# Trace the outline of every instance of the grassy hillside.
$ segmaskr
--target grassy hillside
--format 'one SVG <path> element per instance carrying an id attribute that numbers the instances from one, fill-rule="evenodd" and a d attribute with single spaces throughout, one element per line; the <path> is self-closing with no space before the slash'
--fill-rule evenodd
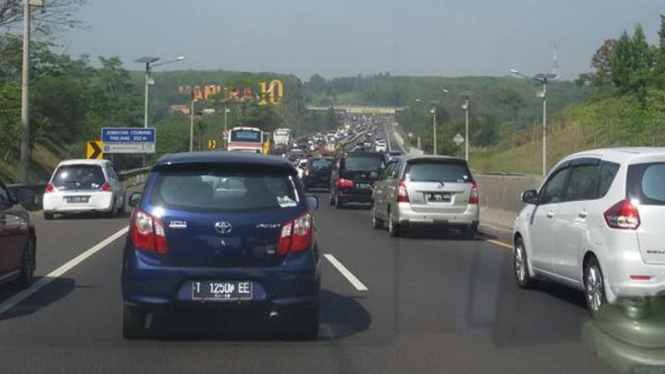
<path id="1" fill-rule="evenodd" d="M 552 116 L 548 133 L 548 164 L 550 168 L 563 157 L 575 152 L 596 148 L 638 146 L 665 146 L 665 91 L 651 90 L 644 105 L 631 95 L 594 101 L 585 104 L 575 105 L 558 114 Z M 540 123 L 531 128 L 516 133 L 495 146 L 484 148 L 473 148 L 470 155 L 472 167 L 477 171 L 541 174 L 541 163 L 542 141 Z"/>
<path id="2" fill-rule="evenodd" d="M 81 157 L 84 155 L 74 155 L 69 151 L 63 147 L 55 144 L 47 140 L 40 140 L 33 146 L 30 173 L 29 177 L 31 181 L 46 182 L 59 162 L 63 159 L 77 157 Z M 20 171 L 18 162 L 12 162 L 8 159 L 0 163 L 0 178 L 5 181 L 11 182 L 20 180 Z"/>

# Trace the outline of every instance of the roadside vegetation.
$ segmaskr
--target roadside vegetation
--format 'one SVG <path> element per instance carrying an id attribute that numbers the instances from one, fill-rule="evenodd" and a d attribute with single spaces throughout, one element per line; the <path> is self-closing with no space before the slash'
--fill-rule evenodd
<path id="1" fill-rule="evenodd" d="M 548 164 L 551 168 L 558 159 L 575 152 L 592 148 L 634 146 L 664 146 L 665 140 L 665 16 L 661 16 L 661 26 L 658 45 L 650 45 L 641 26 L 637 25 L 632 34 L 624 32 L 618 38 L 604 41 L 591 60 L 592 72 L 580 76 L 576 84 L 591 91 L 591 96 L 585 103 L 573 105 L 551 116 L 548 144 Z M 539 174 L 541 166 L 541 135 L 539 123 L 535 122 L 530 128 L 503 139 L 496 145 L 474 148 L 471 157 L 473 167 L 479 171 Z"/>
<path id="2" fill-rule="evenodd" d="M 158 128 L 157 154 L 149 156 L 148 162 L 166 153 L 189 150 L 190 116 L 171 109 L 177 105 L 189 109 L 192 94 L 179 90 L 180 86 L 218 85 L 229 89 L 250 87 L 256 94 L 260 83 L 281 80 L 284 84 L 284 100 L 278 104 L 261 106 L 254 100 L 227 100 L 223 93 L 195 103 L 195 113 L 207 113 L 195 116 L 194 149 L 205 149 L 209 138 L 221 144 L 225 109 L 230 109 L 225 119 L 229 128 L 239 124 L 256 125 L 266 131 L 288 126 L 301 135 L 339 126 L 339 119 L 332 110 L 317 112 L 306 111 L 307 106 L 331 107 L 337 105 L 395 106 L 403 109 L 397 116 L 400 134 L 414 147 L 419 137 L 424 151 L 429 152 L 433 147 L 431 110 L 435 108 L 439 153 L 459 155 L 461 150 L 451 139 L 458 133 L 464 134 L 464 111 L 461 107 L 467 95 L 470 99 L 470 130 L 472 166 L 478 171 L 537 173 L 540 169 L 540 146 L 541 101 L 535 95 L 540 88 L 537 82 L 513 77 L 418 77 L 395 76 L 385 73 L 375 75 L 326 79 L 317 74 L 305 82 L 291 74 L 185 70 L 153 72 L 155 85 L 151 87 L 149 125 Z M 31 48 L 31 121 L 32 163 L 29 178 L 33 181 L 43 181 L 61 158 L 84 157 L 85 141 L 98 139 L 101 127 L 143 127 L 143 88 L 145 77 L 139 64 L 124 62 L 116 57 L 69 56 L 58 42 L 59 30 L 81 26 L 76 19 L 76 9 L 85 4 L 86 0 L 67 0 L 52 3 L 60 11 L 37 15 L 37 32 Z M 658 46 L 649 45 L 641 26 L 603 43 L 591 61 L 591 73 L 581 75 L 576 82 L 554 81 L 549 85 L 548 102 L 550 122 L 549 164 L 574 151 L 594 147 L 641 145 L 662 145 L 665 141 L 665 22 L 664 18 Z M 0 81 L 0 178 L 15 182 L 19 177 L 21 61 L 20 11 L 0 7 Z M 142 159 L 137 156 L 117 156 L 114 160 L 122 170 L 140 166 Z"/>

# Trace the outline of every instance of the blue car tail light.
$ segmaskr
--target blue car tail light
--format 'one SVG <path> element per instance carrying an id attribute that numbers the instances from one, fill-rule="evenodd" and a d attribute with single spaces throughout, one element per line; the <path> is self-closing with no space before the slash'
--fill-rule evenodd
<path id="1" fill-rule="evenodd" d="M 133 244 L 137 247 L 143 250 L 157 253 L 162 255 L 166 254 L 168 250 L 163 223 L 158 219 L 140 209 L 135 209 L 132 215 L 131 222 L 131 236 Z"/>

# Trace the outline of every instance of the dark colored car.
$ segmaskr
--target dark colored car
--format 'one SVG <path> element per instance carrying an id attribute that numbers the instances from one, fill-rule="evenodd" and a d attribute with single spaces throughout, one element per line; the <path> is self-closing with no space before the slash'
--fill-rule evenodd
<path id="1" fill-rule="evenodd" d="M 349 152 L 340 157 L 335 164 L 331 177 L 330 204 L 340 208 L 347 203 L 371 203 L 372 197 L 372 188 L 374 183 L 379 179 L 385 165 L 385 158 L 383 154 L 371 152 Z"/>
<path id="2" fill-rule="evenodd" d="M 317 157 L 315 158 L 310 158 L 305 167 L 303 177 L 303 183 L 306 191 L 312 188 L 329 188 L 334 161 L 332 158 Z"/>
<path id="3" fill-rule="evenodd" d="M 272 321 L 287 321 L 290 336 L 305 339 L 315 339 L 318 329 L 320 276 L 319 253 L 313 216 L 310 210 L 319 207 L 316 198 L 306 196 L 293 165 L 282 158 L 255 154 L 212 152 L 179 154 L 162 157 L 152 169 L 142 194 L 132 194 L 129 206 L 135 206 L 130 225 L 130 232 L 124 251 L 122 278 L 123 310 L 123 334 L 127 339 L 144 336 L 147 315 L 156 315 L 173 307 L 186 308 L 212 308 L 221 310 L 252 311 Z"/>
<path id="4" fill-rule="evenodd" d="M 34 201 L 35 196 L 33 192 L 21 189 L 10 192 L 6 185 L 0 180 L 0 284 L 18 279 L 22 288 L 31 285 L 36 265 L 36 232 L 29 214 L 21 204 Z"/>

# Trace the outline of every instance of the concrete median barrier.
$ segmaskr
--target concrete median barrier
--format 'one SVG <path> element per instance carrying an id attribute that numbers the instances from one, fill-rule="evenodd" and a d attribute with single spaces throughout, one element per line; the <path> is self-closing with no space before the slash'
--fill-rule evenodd
<path id="1" fill-rule="evenodd" d="M 506 211 L 514 213 L 518 213 L 522 207 L 521 196 L 522 192 L 531 189 L 538 189 L 542 182 L 542 177 L 529 175 L 480 174 L 473 174 L 478 184 L 480 193 L 480 206 Z"/>

